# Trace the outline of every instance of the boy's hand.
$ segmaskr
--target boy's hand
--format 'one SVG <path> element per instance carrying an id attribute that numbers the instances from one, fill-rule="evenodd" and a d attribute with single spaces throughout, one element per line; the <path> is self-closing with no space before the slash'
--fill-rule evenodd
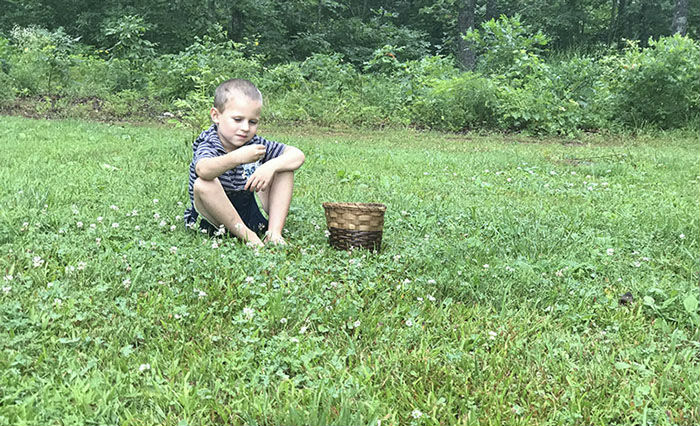
<path id="1" fill-rule="evenodd" d="M 265 163 L 258 167 L 255 171 L 249 178 L 245 185 L 244 190 L 254 191 L 257 192 L 267 190 L 274 177 L 275 170 L 269 163 Z"/>
<path id="2" fill-rule="evenodd" d="M 265 154 L 266 150 L 265 146 L 260 144 L 250 145 L 241 147 L 232 152 L 236 153 L 237 163 L 243 164 L 255 162 L 262 158 Z"/>

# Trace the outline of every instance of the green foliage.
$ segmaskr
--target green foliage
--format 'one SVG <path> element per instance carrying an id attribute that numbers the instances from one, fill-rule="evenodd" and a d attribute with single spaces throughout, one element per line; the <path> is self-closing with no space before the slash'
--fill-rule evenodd
<path id="1" fill-rule="evenodd" d="M 71 83 L 69 79 L 69 68 L 74 62 L 72 55 L 76 39 L 72 38 L 65 33 L 62 28 L 52 31 L 37 27 L 28 27 L 24 28 L 16 27 L 11 31 L 11 38 L 18 51 L 15 57 L 15 63 L 10 69 L 10 75 L 24 94 L 48 94 L 61 91 Z"/>
<path id="2" fill-rule="evenodd" d="M 109 18 L 105 20 L 102 30 L 104 41 L 112 45 L 106 51 L 110 58 L 118 58 L 141 62 L 152 58 L 155 54 L 155 44 L 143 38 L 145 33 L 151 30 L 151 26 L 141 16 L 129 15 L 125 15 L 117 18 Z"/>
<path id="3" fill-rule="evenodd" d="M 414 100 L 410 108 L 411 114 L 411 121 L 421 127 L 436 128 L 454 131 L 482 128 L 489 128 L 496 124 L 494 118 L 497 90 L 492 80 L 471 72 L 464 72 L 450 79 L 434 79 L 428 83 Z"/>
<path id="4" fill-rule="evenodd" d="M 196 90 L 210 93 L 213 97 L 213 91 L 218 83 L 224 79 L 236 77 L 255 80 L 262 68 L 259 57 L 244 58 L 244 45 L 206 35 L 201 38 L 196 37 L 193 43 L 180 53 L 172 55 L 162 55 L 155 60 L 149 71 L 150 76 L 149 93 L 166 100 L 185 98 L 189 92 Z"/>
<path id="5" fill-rule="evenodd" d="M 464 37 L 468 41 L 474 46 L 478 56 L 477 69 L 486 74 L 494 75 L 511 72 L 515 67 L 516 72 L 521 72 L 524 64 L 531 58 L 537 58 L 549 41 L 547 37 L 539 31 L 534 33 L 525 25 L 521 23 L 519 15 L 513 17 L 501 16 L 498 20 L 492 19 L 482 24 L 480 29 L 470 29 Z"/>
<path id="6" fill-rule="evenodd" d="M 646 124 L 656 125 L 662 128 L 673 128 L 682 127 L 697 119 L 700 108 L 700 45 L 689 38 L 677 36 L 662 38 L 657 41 L 650 39 L 648 48 L 641 49 L 634 43 L 630 43 L 623 56 L 613 58 L 614 67 L 610 75 L 610 84 L 612 120 L 619 120 L 625 124 L 635 126 Z"/>

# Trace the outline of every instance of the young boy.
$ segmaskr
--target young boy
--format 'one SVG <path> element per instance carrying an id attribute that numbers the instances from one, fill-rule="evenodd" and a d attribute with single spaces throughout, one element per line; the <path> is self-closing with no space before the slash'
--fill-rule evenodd
<path id="1" fill-rule="evenodd" d="M 200 228 L 211 233 L 221 226 L 254 248 L 268 243 L 285 244 L 282 232 L 288 213 L 292 195 L 294 173 L 305 161 L 305 155 L 297 148 L 268 140 L 256 135 L 262 107 L 262 95 L 252 82 L 241 79 L 231 79 L 220 84 L 215 91 L 214 104 L 210 111 L 213 126 L 200 134 L 193 144 L 193 157 L 189 170 L 189 192 L 191 205 L 184 213 L 185 222 L 188 227 L 194 227 L 198 215 L 202 215 Z M 258 195 L 261 204 L 268 216 L 268 220 L 260 213 L 254 193 Z M 265 237 L 262 241 L 258 234 L 264 232 Z"/>

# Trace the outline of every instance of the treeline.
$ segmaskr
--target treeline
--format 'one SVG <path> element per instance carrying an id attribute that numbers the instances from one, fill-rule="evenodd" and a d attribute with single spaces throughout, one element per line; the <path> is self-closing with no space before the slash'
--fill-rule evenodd
<path id="1" fill-rule="evenodd" d="M 61 30 L 52 31 L 34 27 L 13 29 L 8 37 L 0 37 L 0 106 L 6 110 L 21 109 L 23 113 L 94 118 L 146 118 L 166 114 L 197 128 L 207 126 L 213 88 L 220 82 L 233 76 L 252 79 L 266 96 L 265 120 L 302 121 L 324 124 L 393 125 L 459 131 L 477 129 L 569 134 L 581 131 L 606 129 L 617 130 L 650 126 L 661 128 L 697 126 L 700 97 L 700 46 L 690 38 L 678 35 L 651 40 L 645 48 L 632 41 L 621 51 L 611 50 L 593 55 L 573 54 L 544 58 L 543 53 L 549 39 L 540 32 L 529 31 L 516 16 L 486 22 L 465 37 L 478 55 L 473 71 L 462 71 L 452 56 L 429 55 L 416 59 L 402 59 L 403 47 L 387 45 L 376 50 L 358 66 L 345 60 L 341 54 L 314 54 L 303 60 L 271 65 L 263 57 L 223 37 L 223 31 L 197 39 L 180 52 L 160 55 L 138 35 L 122 42 L 117 53 L 85 45 Z"/>
<path id="2" fill-rule="evenodd" d="M 573 50 L 590 53 L 605 47 L 623 48 L 626 40 L 636 40 L 645 48 L 649 40 L 678 33 L 696 39 L 700 36 L 700 8 L 689 6 L 689 0 L 385 0 L 380 2 L 364 0 L 241 0 L 233 1 L 211 0 L 123 0 L 107 1 L 85 0 L 0 0 L 0 34 L 8 34 L 15 27 L 36 26 L 54 31 L 60 28 L 86 45 L 116 52 L 128 38 L 138 35 L 144 45 L 160 53 L 178 53 L 191 45 L 195 37 L 203 37 L 221 29 L 231 41 L 245 45 L 247 52 L 257 55 L 268 65 L 303 60 L 315 53 L 342 55 L 343 60 L 359 67 L 376 50 L 387 44 L 401 48 L 401 60 L 413 60 L 433 55 L 454 56 L 462 67 L 472 68 L 474 55 L 471 45 L 460 36 L 466 32 L 502 15 L 512 17 L 516 15 L 531 28 L 546 35 L 554 52 Z"/>
<path id="3" fill-rule="evenodd" d="M 266 119 L 326 124 L 395 125 L 456 131 L 475 129 L 561 133 L 606 129 L 616 130 L 642 127 L 673 128 L 697 125 L 700 102 L 700 50 L 698 46 L 697 8 L 689 9 L 687 0 L 591 0 L 469 1 L 444 0 L 384 1 L 380 6 L 369 1 L 295 0 L 284 2 L 243 0 L 236 2 L 205 0 L 97 2 L 93 0 L 57 1 L 50 0 L 0 1 L 0 110 L 40 116 L 76 116 L 101 119 L 147 119 L 165 115 L 197 127 L 206 125 L 213 87 L 227 78 L 240 77 L 252 79 L 266 94 Z"/>

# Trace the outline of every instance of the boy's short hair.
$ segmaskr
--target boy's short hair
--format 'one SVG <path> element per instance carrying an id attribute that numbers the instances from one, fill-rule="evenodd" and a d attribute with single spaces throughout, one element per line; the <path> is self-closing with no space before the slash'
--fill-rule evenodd
<path id="1" fill-rule="evenodd" d="M 218 86 L 215 91 L 214 98 L 214 107 L 220 111 L 224 111 L 226 104 L 231 97 L 233 93 L 238 92 L 243 94 L 253 100 L 260 101 L 262 104 L 262 94 L 251 81 L 244 79 L 229 79 Z"/>

